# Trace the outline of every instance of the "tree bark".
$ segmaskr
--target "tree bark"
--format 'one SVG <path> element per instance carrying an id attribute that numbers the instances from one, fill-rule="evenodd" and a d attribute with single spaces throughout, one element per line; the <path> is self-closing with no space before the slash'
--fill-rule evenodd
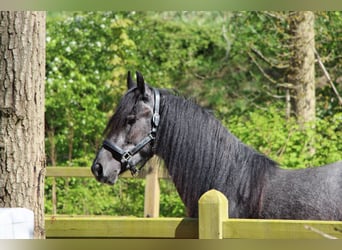
<path id="1" fill-rule="evenodd" d="M 34 211 L 35 223 L 35 238 L 44 238 L 44 189 L 45 167 L 44 122 L 44 90 L 45 68 L 45 12 L 17 11 L 0 11 L 0 18 L 0 207 L 24 207 Z"/>
<path id="2" fill-rule="evenodd" d="M 315 120 L 315 57 L 314 53 L 315 49 L 314 18 L 314 13 L 310 11 L 299 11 L 289 13 L 289 22 L 291 39 L 290 40 L 290 71 L 288 75 L 288 81 L 294 84 L 295 90 L 293 94 L 294 100 L 294 110 L 298 123 L 302 129 L 306 128 L 307 124 L 312 124 Z"/>

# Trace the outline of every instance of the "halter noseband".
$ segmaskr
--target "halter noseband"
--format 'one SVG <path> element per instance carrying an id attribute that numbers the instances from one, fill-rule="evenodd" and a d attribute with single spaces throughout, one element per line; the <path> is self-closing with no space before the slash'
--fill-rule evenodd
<path id="1" fill-rule="evenodd" d="M 125 169 L 120 172 L 126 171 L 125 170 L 129 169 L 133 175 L 137 174 L 141 168 L 137 169 L 135 165 L 131 161 L 133 156 L 139 152 L 144 146 L 155 140 L 156 136 L 157 129 L 159 125 L 160 119 L 159 108 L 160 110 L 160 94 L 158 90 L 153 88 L 154 96 L 154 104 L 152 120 L 152 127 L 150 133 L 144 138 L 133 148 L 125 151 L 115 144 L 108 140 L 104 140 L 103 144 L 103 148 L 111 152 L 114 159 L 120 162 L 123 169 Z"/>

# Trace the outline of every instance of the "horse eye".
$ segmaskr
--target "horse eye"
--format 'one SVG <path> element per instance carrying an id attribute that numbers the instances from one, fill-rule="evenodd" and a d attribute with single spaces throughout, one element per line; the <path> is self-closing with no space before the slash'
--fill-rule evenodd
<path id="1" fill-rule="evenodd" d="M 136 121 L 136 116 L 134 115 L 131 115 L 127 116 L 126 120 L 127 118 L 127 124 L 131 125 L 135 123 Z"/>

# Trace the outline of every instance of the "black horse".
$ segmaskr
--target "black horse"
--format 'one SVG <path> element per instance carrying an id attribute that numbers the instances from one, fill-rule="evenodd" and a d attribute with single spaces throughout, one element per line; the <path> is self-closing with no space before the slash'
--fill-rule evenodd
<path id="1" fill-rule="evenodd" d="M 216 189 L 225 194 L 229 201 L 229 218 L 264 218 L 297 219 L 342 220 L 342 161 L 320 167 L 296 170 L 287 170 L 280 168 L 277 163 L 244 144 L 233 135 L 209 112 L 190 101 L 178 96 L 173 95 L 169 91 L 152 88 L 145 83 L 141 74 L 137 71 L 137 84 L 132 80 L 129 72 L 127 80 L 129 91 L 125 94 L 106 128 L 106 138 L 92 165 L 92 172 L 98 181 L 109 184 L 114 184 L 122 172 L 129 170 L 134 174 L 138 171 L 137 165 L 142 166 L 155 154 L 162 158 L 182 200 L 185 203 L 189 217 L 198 217 L 198 200 L 202 194 L 211 189 Z"/>

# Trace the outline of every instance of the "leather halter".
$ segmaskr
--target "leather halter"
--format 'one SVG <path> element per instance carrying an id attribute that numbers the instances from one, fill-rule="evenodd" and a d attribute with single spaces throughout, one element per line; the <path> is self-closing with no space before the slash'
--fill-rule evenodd
<path id="1" fill-rule="evenodd" d="M 152 122 L 152 127 L 150 133 L 145 137 L 133 148 L 129 150 L 124 150 L 110 141 L 105 139 L 103 143 L 103 148 L 111 152 L 114 159 L 120 162 L 123 170 L 120 172 L 123 172 L 128 169 L 130 170 L 132 175 L 136 174 L 140 171 L 141 167 L 138 170 L 132 162 L 132 157 L 136 154 L 143 149 L 144 146 L 154 141 L 156 137 L 157 130 L 160 122 L 160 116 L 159 112 L 160 108 L 160 94 L 158 90 L 153 88 L 154 96 L 154 103 L 153 114 L 151 124 Z"/>

